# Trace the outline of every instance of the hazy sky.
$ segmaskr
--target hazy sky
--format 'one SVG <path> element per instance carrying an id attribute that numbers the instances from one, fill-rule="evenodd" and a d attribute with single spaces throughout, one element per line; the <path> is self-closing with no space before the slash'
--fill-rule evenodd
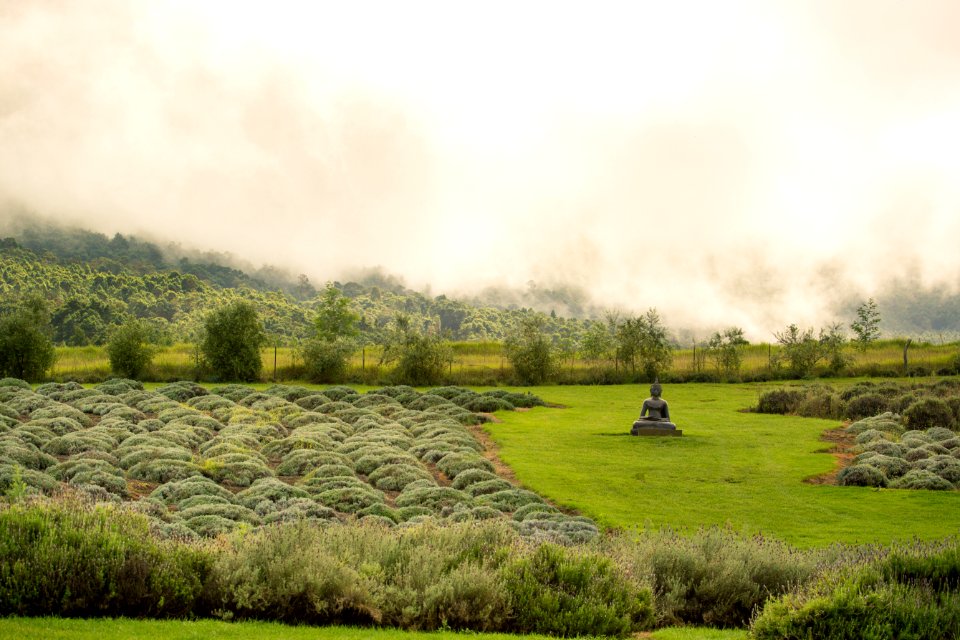
<path id="1" fill-rule="evenodd" d="M 927 283 L 957 283 L 960 269 L 960 1 L 846 0 L 586 2 L 303 2 L 51 0 L 0 0 L 0 199 L 52 218 L 102 231 L 139 234 L 289 267 L 319 283 L 355 268 L 380 265 L 417 287 L 429 283 L 434 293 L 474 290 L 483 286 L 569 283 L 589 288 L 599 302 L 635 312 L 656 306 L 669 324 L 707 328 L 737 324 L 763 339 L 789 322 L 821 325 L 838 296 L 870 295 L 889 279 L 918 273 Z"/>

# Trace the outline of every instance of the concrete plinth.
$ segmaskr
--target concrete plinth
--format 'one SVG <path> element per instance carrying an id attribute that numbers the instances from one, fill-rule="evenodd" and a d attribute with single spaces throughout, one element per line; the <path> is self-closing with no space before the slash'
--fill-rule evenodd
<path id="1" fill-rule="evenodd" d="M 676 428 L 675 424 L 669 422 L 657 421 L 659 422 L 638 420 L 634 423 L 630 433 L 635 436 L 665 436 L 678 437 L 682 436 L 682 431 Z"/>

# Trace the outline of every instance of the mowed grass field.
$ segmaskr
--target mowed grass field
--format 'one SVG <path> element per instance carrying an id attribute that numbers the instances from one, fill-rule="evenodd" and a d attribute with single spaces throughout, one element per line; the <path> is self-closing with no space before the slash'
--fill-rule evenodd
<path id="1" fill-rule="evenodd" d="M 960 492 L 915 491 L 815 485 L 803 480 L 834 469 L 835 457 L 823 451 L 832 445 L 820 439 L 823 431 L 841 426 L 839 421 L 744 413 L 743 409 L 756 404 L 761 385 L 679 384 L 663 388 L 673 420 L 684 433 L 680 438 L 632 437 L 627 434 L 649 392 L 645 385 L 546 387 L 530 389 L 549 402 L 563 404 L 566 408 L 537 408 L 523 412 L 502 412 L 497 417 L 503 422 L 485 425 L 500 449 L 500 455 L 524 485 L 609 527 L 694 529 L 700 526 L 728 525 L 747 534 L 762 533 L 802 547 L 825 546 L 835 542 L 864 543 L 939 538 L 960 533 Z"/>
<path id="2" fill-rule="evenodd" d="M 547 640 L 548 636 L 441 632 L 421 633 L 387 629 L 293 626 L 271 623 L 255 622 L 233 623 L 207 620 L 193 621 L 172 621 L 113 619 L 86 620 L 54 618 L 0 618 L 0 638 L 24 640 L 132 640 L 464 640 L 468 639 L 487 640 Z M 744 640 L 749 637 L 745 630 L 681 629 L 664 629 L 640 637 L 656 640 Z"/>

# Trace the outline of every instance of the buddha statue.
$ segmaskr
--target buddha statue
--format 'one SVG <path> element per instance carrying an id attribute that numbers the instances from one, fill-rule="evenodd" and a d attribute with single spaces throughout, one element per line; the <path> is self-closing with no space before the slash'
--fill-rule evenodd
<path id="1" fill-rule="evenodd" d="M 662 391 L 662 387 L 658 380 L 650 386 L 650 397 L 643 402 L 639 419 L 633 423 L 632 435 L 637 435 L 639 429 L 645 428 L 668 429 L 676 429 L 676 425 L 670 421 L 669 409 L 666 401 L 661 397 Z"/>

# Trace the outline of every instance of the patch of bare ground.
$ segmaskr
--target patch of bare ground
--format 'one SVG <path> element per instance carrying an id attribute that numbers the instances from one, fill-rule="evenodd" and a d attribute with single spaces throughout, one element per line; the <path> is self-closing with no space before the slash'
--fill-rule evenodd
<path id="1" fill-rule="evenodd" d="M 159 485 L 158 483 L 149 482 L 137 480 L 127 480 L 127 490 L 131 500 L 139 500 L 150 495 Z"/>
<path id="2" fill-rule="evenodd" d="M 526 489 L 517 478 L 513 470 L 500 459 L 498 446 L 481 425 L 471 425 L 467 427 L 473 435 L 483 446 L 483 456 L 493 464 L 496 475 L 506 480 L 517 487 Z M 555 503 L 545 497 L 541 496 L 547 503 L 568 515 L 580 515 L 578 511 Z M 491 414 L 484 414 L 494 419 L 490 422 L 502 424 L 502 420 L 497 419 Z"/>
<path id="3" fill-rule="evenodd" d="M 486 431 L 485 431 L 482 425 L 469 425 L 468 428 L 474 437 L 480 442 L 483 447 L 483 456 L 493 464 L 495 472 L 498 476 L 508 481 L 516 486 L 521 486 L 512 469 L 504 463 L 499 457 L 499 449 L 497 445 Z M 482 414 L 492 418 L 491 422 L 498 423 L 503 422 L 490 414 Z"/>
<path id="4" fill-rule="evenodd" d="M 855 442 L 855 434 L 846 431 L 847 422 L 840 427 L 826 431 L 821 435 L 820 440 L 831 445 L 817 452 L 822 453 L 828 453 L 834 456 L 835 462 L 834 468 L 828 472 L 804 479 L 805 483 L 820 485 L 835 485 L 837 474 L 844 468 L 849 466 L 855 455 L 853 449 Z"/>

